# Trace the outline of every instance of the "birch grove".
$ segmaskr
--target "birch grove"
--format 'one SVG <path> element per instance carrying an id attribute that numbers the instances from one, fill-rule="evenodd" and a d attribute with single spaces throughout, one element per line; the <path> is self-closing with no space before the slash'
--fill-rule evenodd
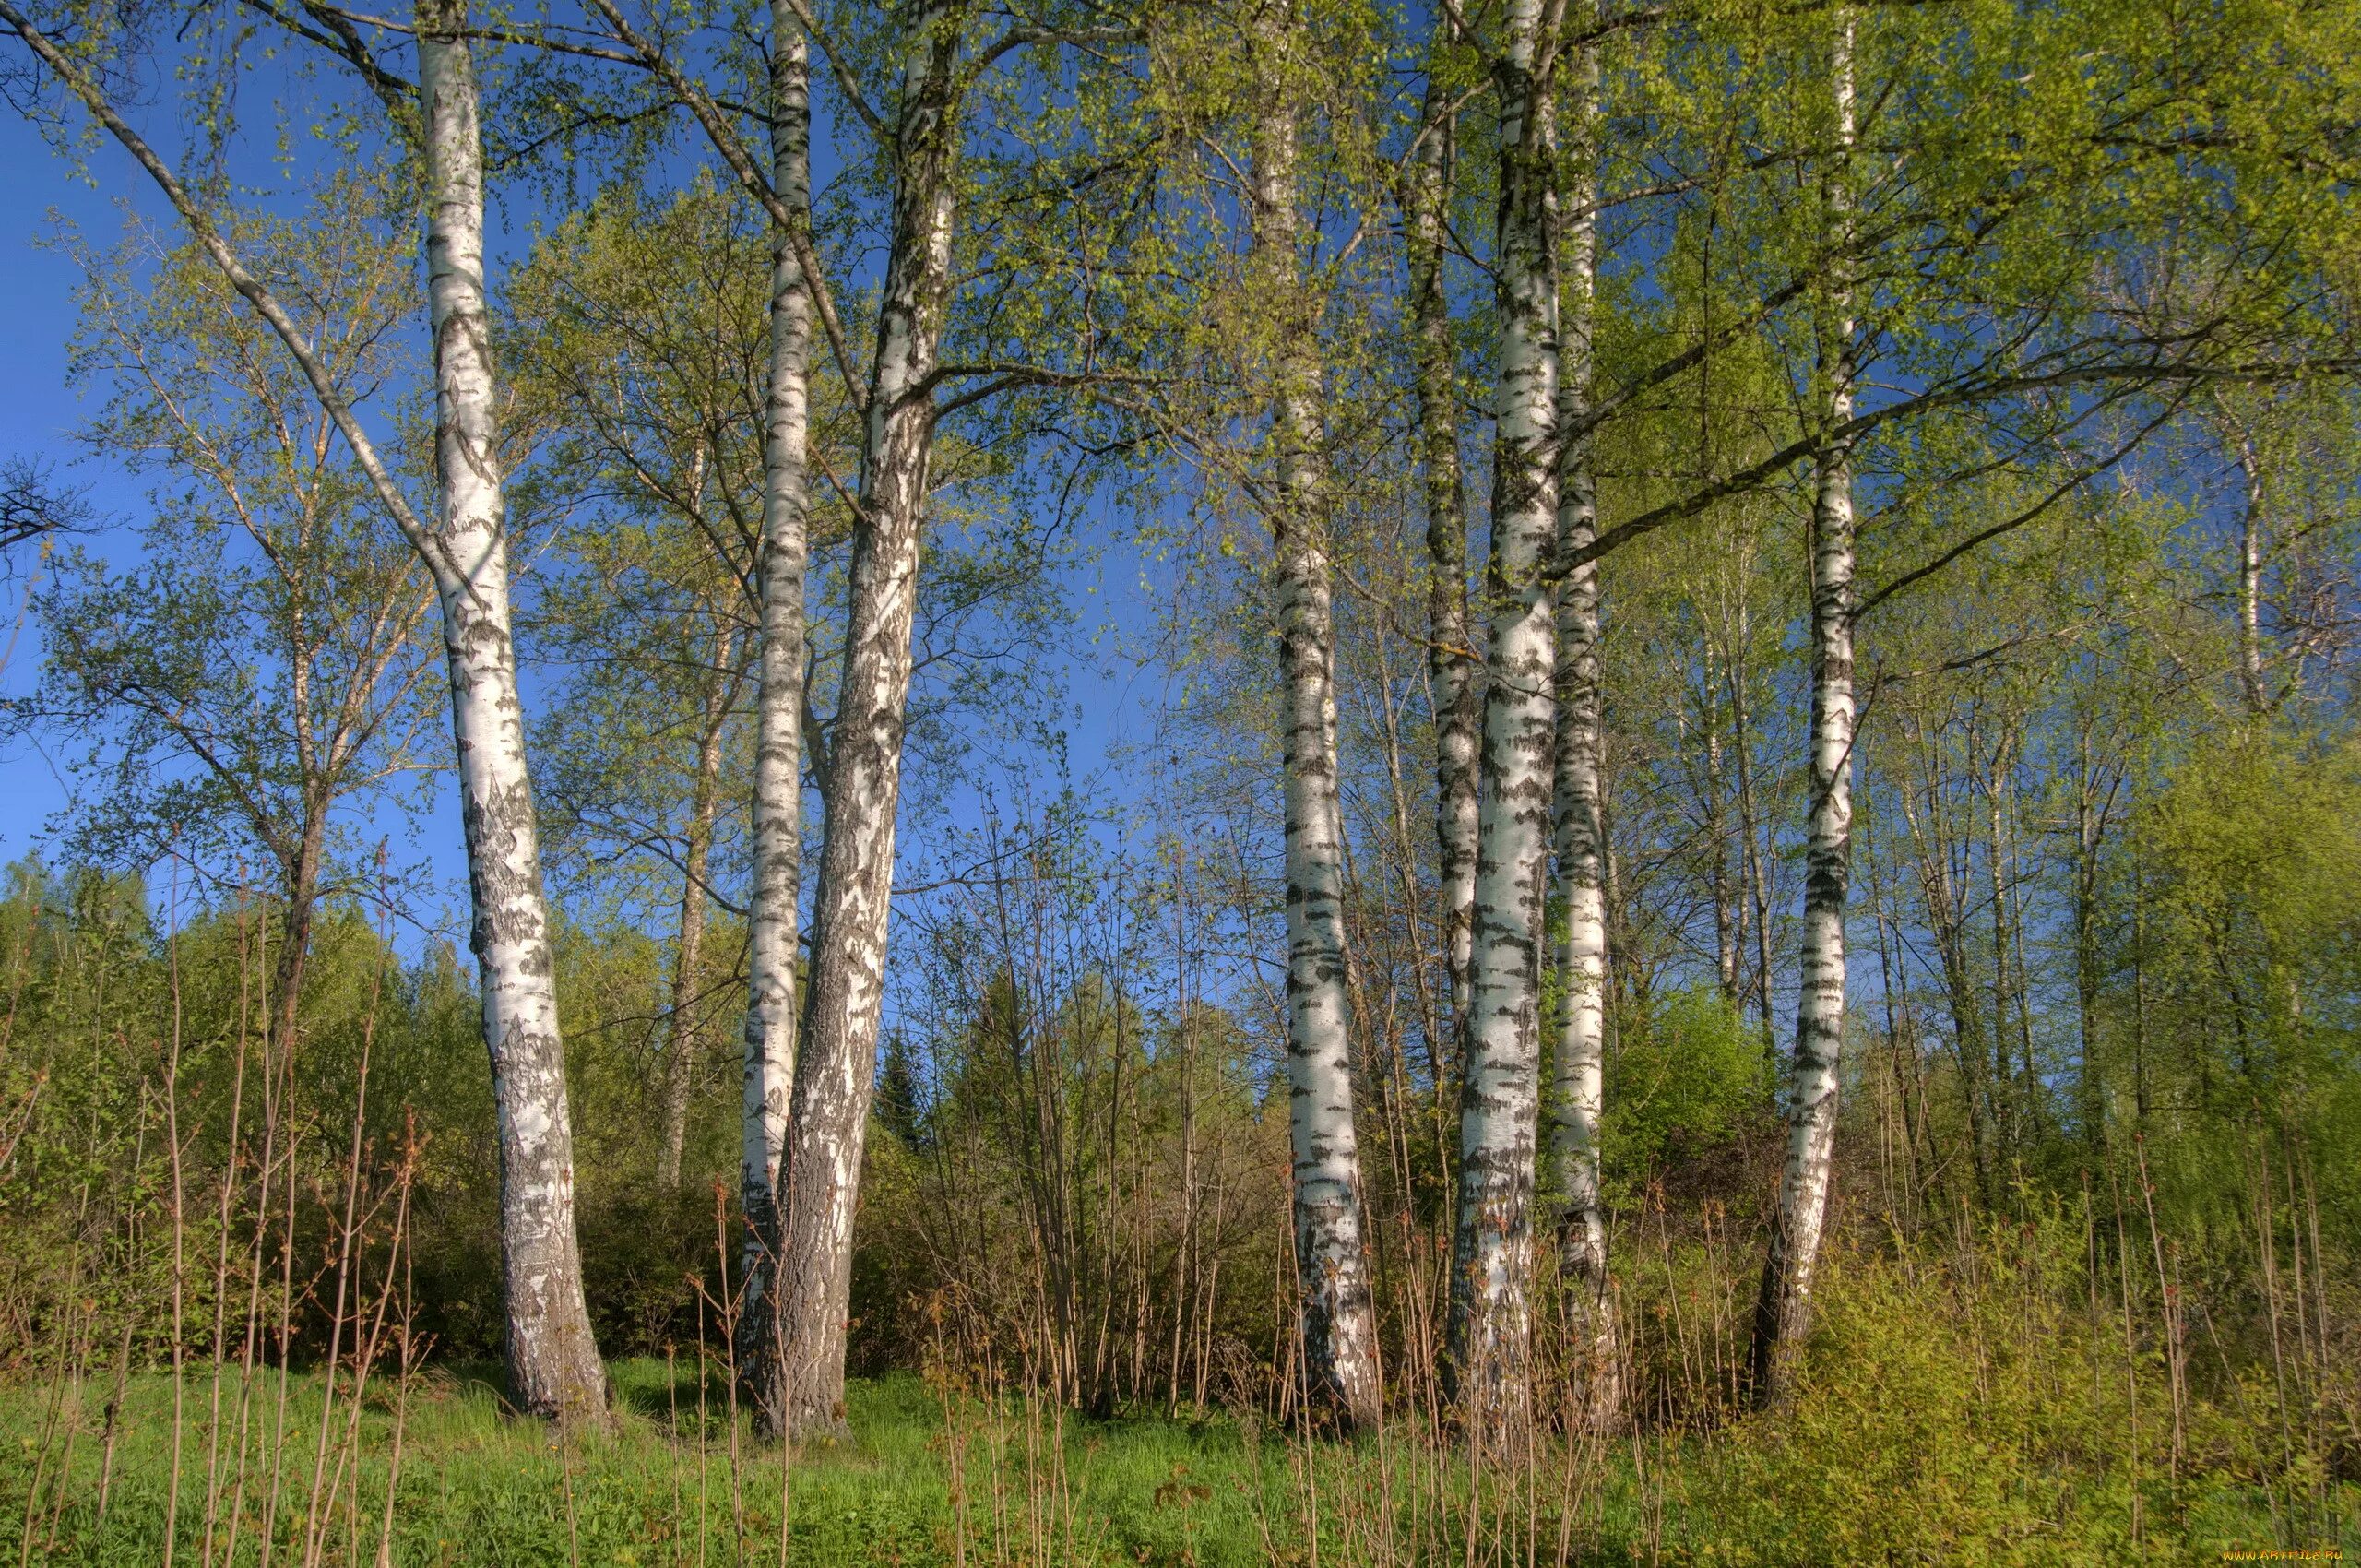
<path id="1" fill-rule="evenodd" d="M 8 96 L 68 173 L 126 205 L 103 245 L 64 210 L 51 237 L 75 279 L 62 374 L 91 410 L 0 469 L 0 538 L 19 628 L 0 655 L 0 741 L 23 746 L 22 857 L 0 882 L 0 1415 L 27 1431 L 26 1552 L 238 1555 L 249 1530 L 310 1562 L 510 1552 L 510 1514 L 578 1555 L 777 1550 L 1432 1560 L 1794 1556 L 1797 1529 L 1868 1558 L 2052 1538 L 1988 1432 L 2032 1432 L 2061 1521 L 2142 1550 L 2168 1520 L 2304 1545 L 2350 1500 L 2355 1182 L 2361 781 L 2350 707 L 2361 651 L 2361 327 L 2355 315 L 2361 18 L 2281 0 L 2187 24 L 2149 0 L 1763 10 L 1528 0 L 1410 14 L 1311 0 L 1202 6 L 779 0 L 730 18 L 627 0 L 506 11 L 421 0 L 405 15 L 186 0 L 168 18 L 75 0 L 0 0 Z M 468 1398 L 413 1428 L 433 1367 L 497 1360 L 554 1465 L 477 1540 L 402 1460 L 447 1467 Z M 945 1485 L 872 1515 L 828 1489 L 925 1451 Z M 309 1492 L 252 1470 L 270 1398 L 312 1431 Z M 1224 1443 L 1134 1464 L 1160 1426 L 1236 1431 L 1268 1486 L 1231 1488 Z M 92 475 L 88 505 L 44 477 L 53 436 Z M 1136 1530 L 1111 1496 L 1158 1468 Z"/>

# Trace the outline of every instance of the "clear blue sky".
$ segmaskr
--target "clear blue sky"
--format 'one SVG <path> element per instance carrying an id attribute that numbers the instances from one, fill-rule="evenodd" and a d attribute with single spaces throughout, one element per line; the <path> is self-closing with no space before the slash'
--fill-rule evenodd
<path id="1" fill-rule="evenodd" d="M 0 379 L 0 457 L 33 457 L 53 461 L 59 477 L 86 489 L 102 525 L 85 546 L 120 561 L 128 548 L 122 525 L 136 521 L 147 503 L 143 484 L 74 440 L 71 433 L 90 412 L 90 400 L 68 390 L 65 347 L 75 319 L 71 295 L 78 272 L 68 256 L 42 244 L 63 220 L 101 243 L 119 229 L 125 201 L 160 224 L 169 214 L 141 172 L 110 140 L 89 149 L 95 188 L 20 118 L 0 114 L 0 192 L 15 220 L 0 236 L 0 282 L 14 307 L 0 314 L 0 350 L 8 373 Z M 1139 642 L 1156 616 L 1140 586 L 1141 562 L 1120 545 L 1079 579 L 1074 658 L 1058 661 L 1067 688 L 1068 760 L 1072 776 L 1121 800 L 1137 787 L 1107 772 L 1110 752 L 1149 740 L 1163 696 L 1163 671 L 1133 667 L 1116 648 Z M 11 861 L 39 848 L 69 798 L 54 745 L 18 740 L 0 754 L 0 861 Z M 406 857 L 422 862 L 439 890 L 411 918 L 457 938 L 465 882 L 457 818 L 446 781 L 433 811 L 411 836 Z M 0 683 L 0 693 L 22 695 L 36 678 L 41 656 L 38 624 L 28 619 Z M 34 564 L 29 553 L 0 588 L 0 613 L 15 625 Z M 945 802 L 949 826 L 978 821 L 980 795 L 955 788 Z M 929 823 L 904 822 L 905 859 L 929 859 Z M 163 115 L 174 108 L 168 95 L 148 135 L 161 148 L 180 140 Z M 390 818 L 385 828 L 400 835 L 406 826 Z"/>

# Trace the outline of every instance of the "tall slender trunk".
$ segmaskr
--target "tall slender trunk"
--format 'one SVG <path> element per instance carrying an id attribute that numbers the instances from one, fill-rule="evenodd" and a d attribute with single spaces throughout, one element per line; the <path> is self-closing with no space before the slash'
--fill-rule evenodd
<path id="1" fill-rule="evenodd" d="M 1436 731 L 1436 827 L 1443 955 L 1451 989 L 1453 1037 L 1446 1055 L 1455 1068 L 1466 1052 L 1471 1001 L 1470 977 L 1477 832 L 1477 808 L 1480 693 L 1466 588 L 1467 527 L 1459 442 L 1456 351 L 1442 278 L 1447 211 L 1456 151 L 1456 115 L 1441 68 L 1444 33 L 1440 22 L 1430 54 L 1418 139 L 1404 175 L 1405 233 L 1427 529 L 1429 606 L 1428 667 Z"/>
<path id="2" fill-rule="evenodd" d="M 921 524 L 924 518 L 936 409 L 930 389 L 949 297 L 955 191 L 956 62 L 969 0 L 935 0 L 919 8 L 903 38 L 904 76 L 891 135 L 895 182 L 891 237 L 871 374 L 852 560 L 843 679 L 825 769 L 826 817 L 815 904 L 810 995 L 791 1102 L 782 1180 L 786 1206 L 777 1273 L 781 1430 L 790 1439 L 841 1431 L 852 1226 L 874 1072 L 894 866 L 895 829 L 908 689 Z"/>
<path id="3" fill-rule="evenodd" d="M 1754 947 L 1754 996 L 1765 1050 L 1775 1068 L 1774 1029 L 1771 984 L 1770 893 L 1762 845 L 1762 816 L 1754 773 L 1747 659 L 1751 622 L 1746 572 L 1750 563 L 1740 561 L 1734 629 L 1727 671 L 1731 700 L 1738 823 L 1742 845 L 1740 866 L 1749 900 L 1746 921 Z"/>
<path id="4" fill-rule="evenodd" d="M 1555 630 L 1547 570 L 1556 528 L 1555 402 L 1557 398 L 1554 155 L 1548 89 L 1560 0 L 1512 0 L 1506 16 L 1507 49 L 1495 64 L 1500 107 L 1496 301 L 1500 322 L 1492 540 L 1486 587 L 1489 636 L 1475 915 L 1472 1024 L 1461 1109 L 1461 1158 L 1449 1342 L 1451 1374 L 1472 1434 L 1489 1442 L 1525 1412 L 1530 1326 L 1528 1302 L 1541 1051 L 1538 998 L 1552 767 Z"/>
<path id="5" fill-rule="evenodd" d="M 694 1032 L 690 1024 L 702 981 L 702 952 L 707 920 L 707 882 L 713 837 L 718 815 L 722 741 L 733 680 L 730 671 L 735 650 L 735 634 L 726 631 L 715 639 L 716 664 L 701 711 L 697 764 L 693 784 L 683 863 L 684 875 L 667 1015 L 663 1114 L 657 1176 L 659 1187 L 677 1187 L 684 1154 L 689 1103 L 692 1097 Z"/>
<path id="6" fill-rule="evenodd" d="M 1812 525 L 1812 683 L 1809 779 L 1810 811 L 1797 1036 L 1787 1091 L 1787 1156 L 1757 1310 L 1752 1348 L 1753 1395 L 1760 1406 L 1777 1403 L 1792 1384 L 1806 1331 L 1831 1182 L 1846 996 L 1844 921 L 1848 880 L 1855 707 L 1852 640 L 1854 529 L 1848 440 L 1833 436 L 1818 456 Z M 1830 228 L 1841 243 L 1849 232 L 1852 209 L 1850 160 L 1855 134 L 1852 19 L 1838 7 L 1832 60 L 1836 121 L 1835 156 L 1824 184 Z M 1823 428 L 1835 432 L 1850 419 L 1855 332 L 1849 286 L 1840 281 L 1832 291 L 1822 333 Z"/>
<path id="7" fill-rule="evenodd" d="M 1966 944 L 1964 900 L 1965 871 L 1953 874 L 1952 850 L 1944 841 L 1938 771 L 1940 765 L 1920 720 L 1905 706 L 1901 716 L 1919 763 L 1917 776 L 1929 800 L 1922 819 L 1909 783 L 1898 783 L 1893 792 L 1910 836 L 1922 903 L 1937 950 L 1952 1042 L 1976 1199 L 1988 1211 L 1994 1203 L 1990 1169 L 1999 1149 L 1997 1113 L 1985 1085 L 1988 1064 L 1982 1043 Z"/>
<path id="8" fill-rule="evenodd" d="M 2132 861 L 2133 881 L 2131 956 L 2133 984 L 2133 1054 L 2135 1132 L 2144 1137 L 2150 1109 L 2147 1072 L 2148 994 L 2145 960 L 2147 954 L 2144 890 L 2144 863 L 2136 849 L 2136 840 Z"/>
<path id="9" fill-rule="evenodd" d="M 2085 1146 L 2094 1159 L 2105 1151 L 2106 1126 L 2106 1086 L 2098 1041 L 2097 1010 L 2101 976 L 2099 892 L 2102 853 L 2117 783 L 2101 787 L 2101 766 L 2094 759 L 2087 718 L 2079 734 L 2072 910 L 2077 1010 L 2080 1053 L 2079 1097 Z"/>
<path id="10" fill-rule="evenodd" d="M 760 1428 L 774 1434 L 785 1429 L 777 1293 L 770 1288 L 782 1240 L 781 1175 L 797 1056 L 798 937 L 800 919 L 808 497 L 806 478 L 812 289 L 789 234 L 774 219 L 765 441 L 764 539 L 758 566 L 761 631 L 758 653 L 757 738 L 753 809 L 753 884 L 749 924 L 748 1003 L 743 1026 L 741 1196 L 744 1220 L 738 1364 Z M 809 213 L 809 46 L 789 0 L 773 0 L 770 96 L 773 191 L 789 214 Z"/>
<path id="11" fill-rule="evenodd" d="M 1564 995 L 1555 1044 L 1550 1148 L 1563 1206 L 1559 1220 L 1560 1275 L 1582 1380 L 1583 1414 L 1595 1424 L 1612 1420 L 1620 1406 L 1619 1351 L 1608 1265 L 1598 1145 L 1603 1102 L 1605 1007 L 1608 959 L 1602 781 L 1599 568 L 1590 560 L 1570 568 L 1557 587 L 1555 688 L 1557 725 L 1553 812 L 1557 878 L 1565 923 L 1556 961 Z M 1558 406 L 1560 432 L 1572 433 L 1589 414 L 1594 357 L 1596 64 L 1588 49 L 1572 65 L 1573 90 L 1566 161 L 1575 172 L 1562 234 Z M 1558 454 L 1557 549 L 1568 560 L 1596 540 L 1597 521 L 1592 442 L 1565 434 Z"/>
<path id="12" fill-rule="evenodd" d="M 1997 1018 L 2004 1021 L 2012 1015 L 2019 1056 L 2016 1071 L 2023 1087 L 2026 1125 L 2035 1142 L 2046 1136 L 2043 1082 L 2035 1055 L 2030 1019 L 2031 997 L 2023 954 L 2023 879 L 2015 874 L 2013 790 L 2006 742 L 1996 755 L 1990 779 L 1993 899 L 1995 907 L 1996 961 L 1995 992 Z"/>
<path id="13" fill-rule="evenodd" d="M 1861 808 L 1864 859 L 1869 862 L 1870 904 L 1877 937 L 1880 979 L 1889 1055 L 1892 1062 L 1903 1124 L 1907 1205 L 1904 1218 L 1913 1226 L 1926 1196 L 1919 1158 L 1924 1112 L 1913 1101 L 1923 1098 L 1915 1010 L 1904 988 L 1906 982 L 1895 966 L 1893 923 L 1889 918 L 1887 878 L 1882 878 L 1870 831 L 1878 818 L 1868 803 L 1865 774 Z"/>
<path id="14" fill-rule="evenodd" d="M 2244 481 L 2245 496 L 2241 520 L 2238 606 L 2239 637 L 2238 650 L 2242 695 L 2249 715 L 2260 715 L 2268 708 L 2260 624 L 2264 484 L 2261 462 L 2252 439 L 2242 436 L 2239 440 L 2239 466 Z"/>
<path id="15" fill-rule="evenodd" d="M 1709 842 L 1709 873 L 1714 920 L 1717 989 L 1725 1004 L 1734 1009 L 1738 1002 L 1738 924 L 1729 879 L 1719 695 L 1709 645 L 1706 659 L 1703 715 L 1705 730 L 1706 782 L 1705 826 Z"/>
<path id="16" fill-rule="evenodd" d="M 1362 1233 L 1360 1179 L 1352 1077 L 1344 920 L 1344 829 L 1338 781 L 1334 623 L 1326 507 L 1321 475 L 1322 391 L 1312 298 L 1298 265 L 1297 124 L 1287 86 L 1274 70 L 1264 82 L 1252 137 L 1254 259 L 1266 301 L 1279 315 L 1272 412 L 1277 478 L 1273 508 L 1284 744 L 1286 904 L 1288 942 L 1287 998 L 1293 1211 L 1306 1396 L 1323 1415 L 1348 1428 L 1374 1423 L 1382 1410 L 1373 1303 Z M 1263 26 L 1257 43 L 1274 65 L 1288 52 L 1283 24 Z"/>
<path id="17" fill-rule="evenodd" d="M 417 11 L 420 73 L 427 131 L 428 288 L 436 378 L 438 512 L 434 527 L 450 569 L 438 575 L 474 913 L 472 931 L 498 1112 L 508 1372 L 515 1403 L 525 1411 L 567 1419 L 603 1419 L 608 1389 L 585 1305 L 575 1222 L 570 1116 L 535 819 L 513 651 L 494 377 L 483 273 L 483 184 L 477 85 L 463 0 L 423 0 Z"/>

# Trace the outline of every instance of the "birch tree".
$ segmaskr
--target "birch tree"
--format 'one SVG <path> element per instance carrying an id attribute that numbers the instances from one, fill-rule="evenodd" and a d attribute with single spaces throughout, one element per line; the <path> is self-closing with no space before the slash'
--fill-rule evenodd
<path id="1" fill-rule="evenodd" d="M 1808 741 L 1809 833 L 1796 1043 L 1786 1093 L 1786 1158 L 1755 1319 L 1751 1354 L 1754 1398 L 1767 1406 L 1785 1396 L 1804 1338 L 1829 1200 L 1846 1003 L 1845 909 L 1849 867 L 1855 707 L 1853 692 L 1854 529 L 1850 441 L 1844 433 L 1851 419 L 1855 358 L 1852 291 L 1841 269 L 1826 292 L 1819 330 L 1820 362 L 1813 380 L 1824 445 L 1815 456 L 1810 542 L 1811 592 L 1810 721 Z M 1832 152 L 1821 184 L 1825 223 L 1841 255 L 1849 250 L 1854 215 L 1854 21 L 1841 4 L 1834 14 L 1830 65 L 1834 132 Z"/>
<path id="2" fill-rule="evenodd" d="M 1559 1262 L 1586 1419 L 1597 1423 L 1612 1420 L 1619 1406 L 1619 1354 L 1607 1253 L 1607 1226 L 1599 1159 L 1608 953 L 1605 875 L 1608 849 L 1603 811 L 1599 566 L 1591 559 L 1572 567 L 1557 587 L 1555 696 L 1557 714 L 1553 815 L 1558 897 L 1564 924 L 1555 958 L 1563 997 L 1554 1042 L 1551 1146 L 1562 1211 L 1559 1218 Z M 1595 44 L 1572 51 L 1565 161 L 1571 176 L 1563 220 L 1558 388 L 1559 416 L 1557 549 L 1576 555 L 1597 538 L 1597 506 L 1592 441 L 1584 431 L 1593 383 L 1597 233 L 1597 65 Z"/>
<path id="3" fill-rule="evenodd" d="M 822 790 L 826 815 L 815 904 L 810 994 L 792 1093 L 780 1182 L 786 1194 L 776 1281 L 780 1366 L 779 1430 L 792 1439 L 841 1431 L 852 1229 L 881 1016 L 919 555 L 936 414 L 933 390 L 950 296 L 968 0 L 921 0 L 896 44 L 897 90 L 883 137 L 893 180 L 889 245 L 865 407 L 844 663 Z"/>
<path id="4" fill-rule="evenodd" d="M 607 1384 L 585 1305 L 575 1220 L 572 1135 L 532 794 L 512 639 L 497 400 L 484 282 L 483 163 L 475 67 L 464 0 L 425 0 L 416 14 L 426 160 L 428 306 L 435 368 L 437 511 L 433 540 L 445 570 L 438 576 L 474 915 L 472 934 L 501 1128 L 503 1251 L 510 1384 L 522 1409 L 569 1420 L 603 1419 Z"/>
<path id="5" fill-rule="evenodd" d="M 70 765 L 91 790 L 74 841 L 96 863 L 139 867 L 170 854 L 225 892 L 254 875 L 279 905 L 262 1008 L 273 1048 L 293 1044 L 321 899 L 354 884 L 349 814 L 425 768 L 435 683 L 422 627 L 433 602 L 412 552 L 384 532 L 365 484 L 298 375 L 201 252 L 184 244 L 160 253 L 143 233 L 109 256 L 77 252 L 86 279 L 73 360 L 77 376 L 108 394 L 83 443 L 155 479 L 138 564 L 128 571 L 69 548 L 40 602 L 46 654 L 41 688 L 8 719 L 59 727 L 89 749 Z M 276 275 L 301 279 L 308 330 L 334 385 L 348 389 L 400 377 L 404 366 L 388 340 L 414 303 L 411 252 L 385 227 L 388 192 L 379 172 L 332 178 L 296 221 L 248 220 L 238 236 Z"/>
<path id="6" fill-rule="evenodd" d="M 442 612 L 474 916 L 471 932 L 499 1117 L 503 1268 L 509 1378 L 516 1406 L 533 1415 L 602 1420 L 607 1389 L 585 1305 L 575 1223 L 571 1132 L 533 809 L 512 647 L 494 386 L 483 281 L 482 154 L 472 51 L 463 6 L 435 0 L 417 12 L 427 203 L 428 309 L 435 358 L 437 503 L 432 521 L 421 517 L 296 319 L 240 256 L 208 208 L 115 109 L 89 70 L 6 0 L 0 0 L 0 18 L 155 182 L 204 251 L 284 346 L 386 510 L 427 564 Z"/>
<path id="7" fill-rule="evenodd" d="M 785 1169 L 801 1029 L 798 969 L 808 663 L 806 588 L 812 511 L 807 469 L 811 434 L 811 356 L 814 316 L 824 325 L 850 401 L 865 407 L 842 327 L 819 267 L 813 234 L 810 179 L 810 39 L 795 0 L 771 0 L 765 88 L 769 140 L 766 159 L 742 136 L 721 100 L 688 74 L 658 34 L 635 25 L 613 0 L 592 0 L 625 58 L 651 75 L 695 120 L 726 166 L 768 218 L 770 243 L 763 403 L 760 536 L 754 550 L 756 730 L 752 822 L 753 881 L 749 906 L 747 1008 L 742 1022 L 740 1189 L 743 1222 L 736 1364 L 763 1431 L 789 1431 L 784 1361 L 784 1298 L 777 1287 L 786 1218 Z M 843 61 L 836 61 L 840 82 L 873 129 L 878 124 Z M 931 416 L 921 410 L 922 444 L 931 439 Z"/>
<path id="8" fill-rule="evenodd" d="M 806 475 L 812 291 L 792 227 L 809 222 L 809 45 L 786 0 L 774 0 L 771 12 L 772 186 L 788 221 L 773 216 L 768 374 L 764 427 L 763 544 L 759 560 L 760 605 L 752 892 L 741 1123 L 741 1202 L 747 1228 L 742 1272 L 743 1339 L 738 1352 L 764 1426 L 783 1431 L 787 1425 L 777 1268 L 782 1244 L 782 1173 L 797 1053 L 798 927 L 800 920 L 808 504 Z"/>
<path id="9" fill-rule="evenodd" d="M 1254 19 L 1252 244 L 1263 294 L 1275 317 L 1271 426 L 1275 469 L 1269 499 L 1278 611 L 1287 946 L 1287 1035 L 1295 1250 L 1307 1393 L 1347 1428 L 1371 1424 L 1382 1415 L 1374 1313 L 1362 1234 L 1359 1156 L 1354 1107 L 1343 910 L 1345 830 L 1338 782 L 1335 628 L 1328 523 L 1322 471 L 1323 386 L 1316 346 L 1316 292 L 1299 267 L 1298 126 L 1291 57 L 1298 34 L 1284 0 Z"/>
<path id="10" fill-rule="evenodd" d="M 1457 353 L 1444 279 L 1450 199 L 1456 173 L 1458 106 L 1449 74 L 1448 18 L 1438 17 L 1430 43 L 1419 124 L 1402 179 L 1403 226 L 1418 422 L 1418 455 L 1425 505 L 1429 607 L 1427 665 L 1435 726 L 1436 830 L 1442 946 L 1451 995 L 1453 1064 L 1465 1054 L 1470 1024 L 1470 973 L 1477 835 L 1477 802 L 1481 691 L 1467 594 L 1467 521 L 1460 448 Z"/>
<path id="11" fill-rule="evenodd" d="M 1461 1109 L 1460 1168 L 1449 1346 L 1453 1380 L 1471 1431 L 1489 1442 L 1502 1418 L 1524 1414 L 1530 1326 L 1527 1300 L 1541 1066 L 1539 989 L 1552 766 L 1555 634 L 1548 571 L 1557 521 L 1556 404 L 1555 140 L 1548 96 L 1562 12 L 1559 0 L 1513 0 L 1506 10 L 1504 48 L 1492 65 L 1500 117 L 1495 270 L 1498 322 L 1492 540 L 1485 590 L 1489 629 L 1472 969 L 1472 1022 Z"/>

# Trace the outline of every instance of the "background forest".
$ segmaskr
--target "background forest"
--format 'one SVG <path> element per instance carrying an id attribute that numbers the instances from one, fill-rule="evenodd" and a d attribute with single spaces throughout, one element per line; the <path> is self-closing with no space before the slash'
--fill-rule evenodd
<path id="1" fill-rule="evenodd" d="M 53 770 L 68 792 L 0 890 L 0 1535 L 25 1562 L 2090 1562 L 2361 1550 L 2361 15 L 2333 0 L 919 0 L 353 12 L 326 0 L 0 0 L 0 86 L 57 166 L 120 203 L 109 228 L 26 214 L 22 236 L 69 260 L 70 422 L 0 470 L 0 540 L 19 608 L 5 662 L 6 768 Z"/>

